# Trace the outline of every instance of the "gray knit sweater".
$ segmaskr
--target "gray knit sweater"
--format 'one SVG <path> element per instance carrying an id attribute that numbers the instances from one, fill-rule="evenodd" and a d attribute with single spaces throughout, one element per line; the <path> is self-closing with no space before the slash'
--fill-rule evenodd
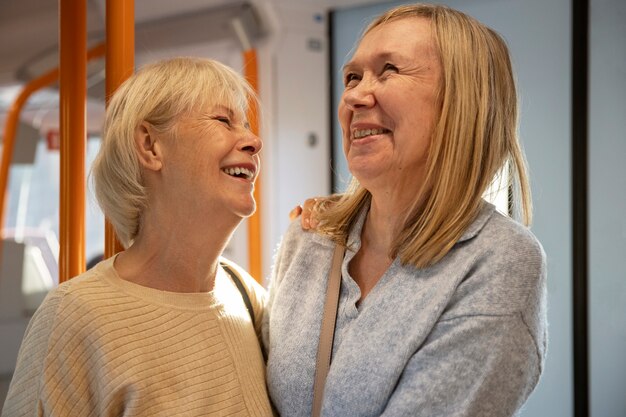
<path id="1" fill-rule="evenodd" d="M 348 272 L 348 264 L 360 247 L 360 235 L 365 216 L 364 211 L 351 230 L 342 269 L 342 282 L 331 366 L 326 383 L 322 416 L 421 416 L 428 417 L 511 416 L 517 413 L 538 382 L 546 351 L 546 288 L 545 255 L 539 243 L 529 230 L 495 211 L 492 205 L 485 203 L 479 215 L 449 253 L 439 262 L 428 268 L 418 269 L 395 260 L 366 298 L 356 307 L 361 291 Z M 298 222 L 294 222 L 285 235 L 278 253 L 272 277 L 270 299 L 263 330 L 264 342 L 269 351 L 267 375 L 270 395 L 281 416 L 311 416 L 312 390 L 322 310 L 333 245 L 327 238 L 315 233 L 302 231 Z"/>

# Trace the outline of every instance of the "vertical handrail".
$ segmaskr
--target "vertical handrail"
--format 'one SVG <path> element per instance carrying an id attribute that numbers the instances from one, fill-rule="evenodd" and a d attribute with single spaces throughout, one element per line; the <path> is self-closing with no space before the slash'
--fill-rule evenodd
<path id="1" fill-rule="evenodd" d="M 106 66 L 106 100 L 107 104 L 115 91 L 134 71 L 134 46 L 135 42 L 134 23 L 134 1 L 124 0 L 106 0 L 106 33 L 107 37 Z M 109 221 L 105 219 L 105 244 L 104 257 L 108 258 L 123 250 L 123 247 L 117 238 L 114 229 Z"/>
<path id="2" fill-rule="evenodd" d="M 61 283 L 85 271 L 86 267 L 85 248 L 85 162 L 86 140 L 86 80 L 87 42 L 86 21 L 87 15 L 86 0 L 60 0 L 60 130 L 60 241 L 59 266 L 59 282 Z"/>
<path id="3" fill-rule="evenodd" d="M 249 266 L 249 273 L 261 284 L 263 280 L 262 269 L 261 222 L 263 205 L 261 196 L 262 184 L 260 175 L 256 180 L 253 194 L 256 201 L 256 211 L 248 220 L 248 244 Z M 257 94 L 259 93 L 258 82 L 258 67 L 256 50 L 252 48 L 243 51 L 244 71 L 245 77 Z M 258 107 L 255 101 L 251 101 L 247 115 L 251 130 L 255 135 L 259 136 L 259 122 Z"/>

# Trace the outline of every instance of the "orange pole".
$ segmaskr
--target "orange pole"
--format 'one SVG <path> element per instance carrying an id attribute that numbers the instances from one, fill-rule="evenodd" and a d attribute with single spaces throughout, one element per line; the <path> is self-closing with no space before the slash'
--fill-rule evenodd
<path id="1" fill-rule="evenodd" d="M 261 178 L 257 176 L 254 192 L 254 196 L 257 206 L 256 212 L 248 219 L 248 241 L 249 271 L 252 276 L 261 284 L 263 279 L 262 263 L 261 230 L 262 198 L 261 200 Z M 243 52 L 244 70 L 244 76 L 258 95 L 258 70 L 257 57 L 255 49 L 249 49 Z M 248 112 L 248 119 L 252 131 L 255 135 L 259 136 L 259 125 L 258 108 L 254 102 L 251 101 Z"/>
<path id="2" fill-rule="evenodd" d="M 134 24 L 134 0 L 106 0 L 106 28 L 107 40 L 106 63 L 106 98 L 107 104 L 115 91 L 134 71 L 134 45 L 135 41 Z M 107 258 L 123 250 L 123 247 L 116 237 L 115 232 L 109 221 L 105 219 L 105 246 L 104 257 Z"/>
<path id="3" fill-rule="evenodd" d="M 60 184 L 60 243 L 59 266 L 59 283 L 63 282 L 85 271 L 86 267 L 85 248 L 85 171 L 86 125 L 86 0 L 60 0 L 60 149 L 60 163 L 61 167 Z"/>

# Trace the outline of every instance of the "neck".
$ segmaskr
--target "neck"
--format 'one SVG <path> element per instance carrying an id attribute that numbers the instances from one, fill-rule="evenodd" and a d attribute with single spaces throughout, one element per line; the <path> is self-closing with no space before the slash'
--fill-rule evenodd
<path id="1" fill-rule="evenodd" d="M 396 238 L 399 232 L 403 227 L 407 211 L 413 207 L 414 201 L 414 194 L 410 192 L 396 192 L 385 190 L 381 192 L 371 192 L 372 195 L 370 209 L 362 233 L 362 239 L 366 239 L 370 245 L 375 244 L 379 249 L 389 253 Z"/>
<path id="2" fill-rule="evenodd" d="M 370 209 L 363 228 L 361 237 L 363 242 L 370 248 L 382 253 L 389 253 L 395 237 L 401 212 L 383 198 L 378 199 L 373 194 Z"/>
<path id="3" fill-rule="evenodd" d="M 205 216 L 211 221 L 193 222 L 177 216 L 174 221 L 166 219 L 153 219 L 147 212 L 144 218 L 144 226 L 131 247 L 119 255 L 115 263 L 116 270 L 123 279 L 145 286 L 161 290 L 175 292 L 207 292 L 213 290 L 219 257 L 222 253 L 239 221 L 233 218 L 229 223 L 223 216 Z"/>

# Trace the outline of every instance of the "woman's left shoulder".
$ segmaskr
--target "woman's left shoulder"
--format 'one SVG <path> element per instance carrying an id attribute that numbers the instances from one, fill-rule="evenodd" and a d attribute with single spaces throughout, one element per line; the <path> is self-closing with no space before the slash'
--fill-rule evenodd
<path id="1" fill-rule="evenodd" d="M 267 293 L 264 287 L 243 268 L 236 263 L 224 257 L 219 257 L 220 264 L 236 274 L 242 284 L 256 311 L 257 308 L 261 308 L 265 305 L 267 297 Z"/>
<path id="2" fill-rule="evenodd" d="M 477 237 L 477 244 L 489 249 L 489 253 L 495 257 L 504 257 L 510 262 L 514 262 L 518 261 L 528 264 L 528 262 L 540 264 L 545 262 L 545 253 L 541 244 L 537 238 L 529 228 L 505 215 L 494 210 L 488 221 L 481 232 Z"/>
<path id="3" fill-rule="evenodd" d="M 221 264 L 237 274 L 240 278 L 247 290 L 257 292 L 265 293 L 265 290 L 261 284 L 253 277 L 242 267 L 233 261 L 222 256 L 219 259 L 220 264 Z"/>
<path id="4" fill-rule="evenodd" d="M 535 317 L 534 322 L 544 321 L 546 288 L 546 257 L 540 242 L 528 228 L 503 214 L 494 210 L 483 217 L 480 229 L 472 236 L 457 247 L 456 257 L 463 260 L 463 275 L 452 299 L 446 316 L 453 317 L 465 315 L 503 315 L 520 314 Z"/>
<path id="5" fill-rule="evenodd" d="M 263 320 L 264 312 L 268 299 L 268 295 L 264 287 L 260 284 L 246 271 L 236 263 L 224 257 L 220 257 L 219 261 L 222 267 L 227 268 L 236 275 L 243 286 L 247 296 L 250 301 L 252 309 L 252 315 L 254 319 L 254 327 L 260 340 L 262 320 Z"/>

